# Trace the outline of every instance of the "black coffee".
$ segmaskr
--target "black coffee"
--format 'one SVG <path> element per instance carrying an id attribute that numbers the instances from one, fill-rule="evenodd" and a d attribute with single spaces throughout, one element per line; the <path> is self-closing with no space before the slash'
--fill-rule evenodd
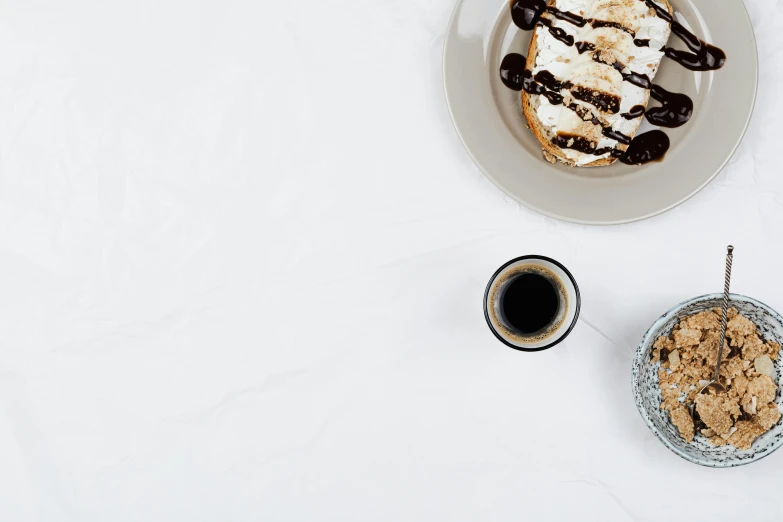
<path id="1" fill-rule="evenodd" d="M 553 335 L 564 322 L 568 309 L 568 298 L 564 284 L 556 274 L 544 266 L 530 264 L 516 266 L 507 270 L 493 282 L 489 295 L 488 317 L 498 333 L 507 339 L 522 344 L 536 343 L 544 341 Z"/>
<path id="2" fill-rule="evenodd" d="M 500 299 L 500 307 L 502 314 L 510 327 L 525 335 L 533 334 L 541 331 L 553 323 L 560 309 L 560 293 L 551 280 L 536 272 L 521 273 L 508 282 Z"/>

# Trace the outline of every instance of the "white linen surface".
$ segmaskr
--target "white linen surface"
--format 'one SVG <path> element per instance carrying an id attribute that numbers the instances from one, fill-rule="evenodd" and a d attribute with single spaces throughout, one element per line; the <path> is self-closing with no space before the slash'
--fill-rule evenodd
<path id="1" fill-rule="evenodd" d="M 453 0 L 328 0 L 313 2 L 230 0 L 167 0 L 105 1 L 4 0 L 0 6 L 0 517 L 5 522 L 243 521 L 537 521 L 781 520 L 783 450 L 747 468 L 708 470 L 679 459 L 655 439 L 637 413 L 630 392 L 631 357 L 642 334 L 658 315 L 686 298 L 721 290 L 726 244 L 736 244 L 733 289 L 783 310 L 781 225 L 783 221 L 782 129 L 783 11 L 778 0 L 747 0 L 758 39 L 761 68 L 759 99 L 749 133 L 732 161 L 710 186 L 682 206 L 646 222 L 608 228 L 571 225 L 539 215 L 508 199 L 475 168 L 452 127 L 443 95 L 440 57 Z M 520 354 L 500 344 L 486 328 L 480 304 L 487 279 L 502 262 L 530 252 L 553 256 L 572 270 L 583 292 L 582 319 L 566 342 L 542 354 Z"/>

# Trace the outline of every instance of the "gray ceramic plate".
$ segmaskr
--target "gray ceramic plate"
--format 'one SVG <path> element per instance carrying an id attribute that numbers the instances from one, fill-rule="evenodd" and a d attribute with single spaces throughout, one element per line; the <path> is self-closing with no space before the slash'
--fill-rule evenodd
<path id="1" fill-rule="evenodd" d="M 671 209 L 694 195 L 714 178 L 734 153 L 749 123 L 756 96 L 758 68 L 756 45 L 752 26 L 742 0 L 671 0 L 679 19 L 703 39 L 723 49 L 727 55 L 727 64 L 716 72 L 692 72 L 665 58 L 655 81 L 670 91 L 687 93 L 694 101 L 694 114 L 690 122 L 677 129 L 665 129 L 673 144 L 663 161 L 635 168 L 617 163 L 608 167 L 575 169 L 547 163 L 542 156 L 540 144 L 526 126 L 520 108 L 519 94 L 506 88 L 500 81 L 499 64 L 508 52 L 526 53 L 531 33 L 518 30 L 511 20 L 508 0 L 459 0 L 452 17 L 444 46 L 444 78 L 446 97 L 455 126 L 468 152 L 490 180 L 510 196 L 526 206 L 552 217 L 585 224 L 617 224 L 644 219 Z M 668 45 L 680 48 L 682 44 L 673 36 Z"/>
<path id="2" fill-rule="evenodd" d="M 632 373 L 633 394 L 638 410 L 650 429 L 663 444 L 676 454 L 691 462 L 705 466 L 718 468 L 733 467 L 751 463 L 769 455 L 783 445 L 783 420 L 756 440 L 750 450 L 740 450 L 732 446 L 715 447 L 699 434 L 691 444 L 679 436 L 677 428 L 672 425 L 666 411 L 660 409 L 661 395 L 658 376 L 659 363 L 654 365 L 649 363 L 654 342 L 660 336 L 669 334 L 680 319 L 707 309 L 720 308 L 723 294 L 712 294 L 695 298 L 680 304 L 659 318 L 646 333 L 635 355 Z M 783 343 L 783 318 L 768 306 L 748 297 L 732 294 L 730 304 L 759 326 L 759 332 L 764 339 Z M 783 369 L 780 356 L 775 362 L 778 382 L 782 382 Z M 779 390 L 775 401 L 779 409 L 783 408 L 783 397 Z"/>

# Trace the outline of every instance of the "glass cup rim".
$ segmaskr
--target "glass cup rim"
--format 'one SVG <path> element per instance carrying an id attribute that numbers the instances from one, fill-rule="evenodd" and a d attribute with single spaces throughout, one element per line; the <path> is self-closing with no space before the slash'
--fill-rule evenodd
<path id="1" fill-rule="evenodd" d="M 550 349 L 558 344 L 568 337 L 576 325 L 580 314 L 581 304 L 581 296 L 579 287 L 575 279 L 569 270 L 562 264 L 556 260 L 546 256 L 540 255 L 532 254 L 518 257 L 507 262 L 497 269 L 490 279 L 486 287 L 484 295 L 483 306 L 485 319 L 489 328 L 496 338 L 509 347 L 519 351 L 528 352 L 538 352 Z M 513 344 L 503 337 L 496 329 L 492 323 L 489 314 L 488 305 L 489 295 L 493 285 L 498 276 L 507 268 L 512 265 L 527 260 L 540 260 L 551 264 L 561 269 L 567 276 L 573 286 L 575 293 L 575 312 L 573 320 L 566 330 L 556 339 L 552 342 L 544 346 L 540 347 L 530 348 L 518 346 Z"/>

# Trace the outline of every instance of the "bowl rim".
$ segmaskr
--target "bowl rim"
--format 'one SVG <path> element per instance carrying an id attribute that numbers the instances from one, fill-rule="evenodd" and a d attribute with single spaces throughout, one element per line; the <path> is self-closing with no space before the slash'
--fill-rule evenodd
<path id="1" fill-rule="evenodd" d="M 783 438 L 779 439 L 776 443 L 771 446 L 770 450 L 751 458 L 738 461 L 729 459 L 722 462 L 718 462 L 710 460 L 704 460 L 694 457 L 675 446 L 666 437 L 661 434 L 652 421 L 642 403 L 641 394 L 638 383 L 638 378 L 642 361 L 642 351 L 652 337 L 669 318 L 687 306 L 700 301 L 723 298 L 723 293 L 713 293 L 692 298 L 678 304 L 659 317 L 650 327 L 643 336 L 634 356 L 632 375 L 632 388 L 634 399 L 637 409 L 650 430 L 667 448 L 680 457 L 692 463 L 711 468 L 729 468 L 743 466 L 760 460 L 772 454 L 783 445 Z M 758 300 L 743 295 L 730 293 L 730 300 L 745 302 L 765 310 L 783 327 L 783 317 L 768 305 Z"/>

